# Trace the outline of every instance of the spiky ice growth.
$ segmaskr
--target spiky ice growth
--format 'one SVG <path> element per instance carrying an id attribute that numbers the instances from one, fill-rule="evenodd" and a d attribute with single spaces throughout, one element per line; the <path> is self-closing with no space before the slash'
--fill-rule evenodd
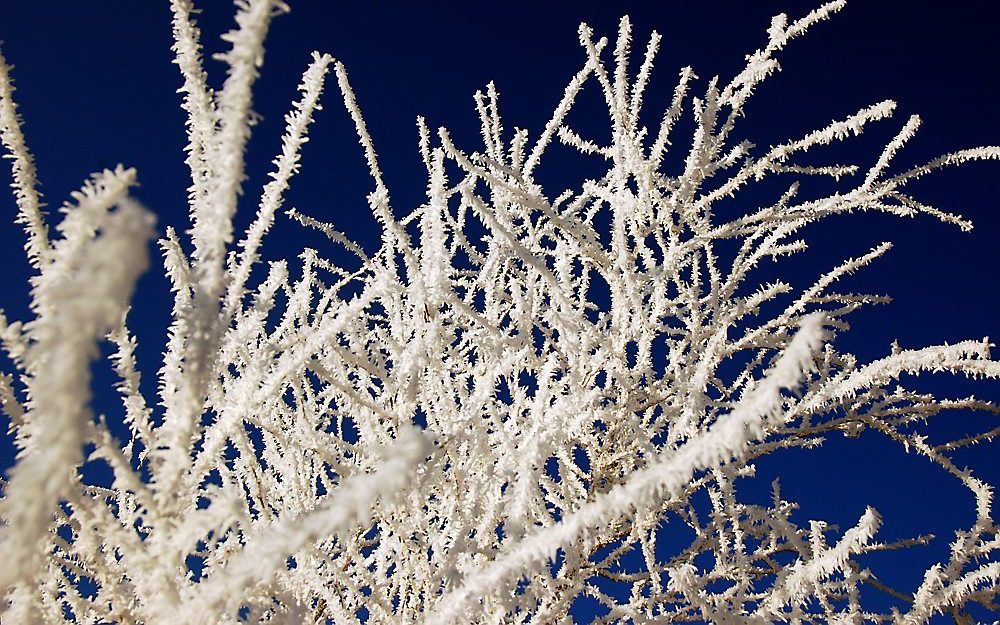
<path id="1" fill-rule="evenodd" d="M 995 601 L 1000 567 L 990 487 L 950 459 L 955 449 L 993 439 L 998 428 L 931 446 L 918 426 L 946 409 L 999 410 L 978 398 L 942 399 L 904 387 L 899 376 L 937 370 L 975 377 L 1000 377 L 986 339 L 891 353 L 867 365 L 833 346 L 853 310 L 886 298 L 835 291 L 837 281 L 888 252 L 889 243 L 839 263 L 804 290 L 755 278 L 759 267 L 805 250 L 802 228 L 832 215 L 862 211 L 931 216 L 967 229 L 968 221 L 921 203 L 906 192 L 909 182 L 943 166 L 1000 156 L 998 148 L 966 149 L 894 174 L 891 161 L 920 125 L 912 117 L 869 168 L 810 165 L 805 152 L 854 136 L 893 114 L 893 102 L 877 103 L 802 137 L 764 148 L 733 138 L 746 104 L 789 42 L 844 6 L 834 1 L 793 22 L 778 15 L 743 70 L 728 82 L 713 77 L 694 98 L 695 73 L 685 67 L 667 109 L 652 129 L 642 125 L 643 97 L 661 37 L 653 33 L 637 72 L 629 72 L 631 24 L 624 18 L 608 65 L 607 40 L 580 26 L 584 62 L 540 133 L 504 130 L 495 86 L 475 95 L 484 147 L 470 152 L 418 119 L 419 151 L 427 171 L 427 202 L 408 211 L 395 210 L 344 66 L 317 52 L 305 72 L 270 179 L 260 193 L 257 217 L 234 245 L 233 217 L 244 180 L 243 156 L 251 125 L 252 93 L 270 20 L 287 7 L 275 0 L 239 0 L 221 91 L 209 89 L 191 0 L 172 0 L 174 46 L 187 118 L 191 237 L 169 228 L 160 243 L 164 271 L 173 284 L 173 313 L 155 397 L 145 397 L 125 315 L 151 229 L 150 217 L 128 194 L 136 173 L 121 168 L 96 175 L 68 206 L 52 240 L 36 189 L 34 162 L 22 134 L 7 63 L 0 57 L 0 137 L 11 158 L 16 203 L 34 276 L 30 323 L 0 321 L 3 346 L 18 374 L 0 376 L 0 399 L 21 451 L 0 499 L 4 623 L 565 623 L 573 601 L 586 594 L 605 606 L 608 623 L 926 623 L 933 615 Z M 802 517 L 775 485 L 771 505 L 744 504 L 741 491 L 759 457 L 864 429 L 872 429 L 943 468 L 976 498 L 975 522 L 955 536 L 949 559 L 929 568 L 919 589 L 888 589 L 858 562 L 865 553 L 923 544 L 928 538 L 879 543 L 879 514 L 871 508 L 844 533 Z M 331 67 L 375 182 L 368 201 L 383 233 L 374 253 L 320 219 L 284 207 L 283 202 Z M 294 272 L 285 259 L 262 264 L 261 246 L 276 217 L 284 212 L 357 256 L 342 266 L 307 248 Z M 132 439 L 119 442 L 89 410 L 90 364 L 103 337 L 112 342 L 122 411 Z M 534 177 L 555 139 L 605 163 L 604 174 L 553 197 Z M 603 146 L 567 126 L 567 115 L 584 87 L 598 89 L 608 110 L 611 142 Z M 727 220 L 715 208 L 766 178 L 788 181 L 776 202 Z M 903 599 L 903 609 L 881 614 L 861 604 L 865 585 Z M 842 187 L 833 195 L 805 198 L 798 181 L 810 176 L 833 177 Z M 110 488 L 87 483 L 78 470 L 84 461 L 105 463 L 115 474 Z M 663 535 L 680 520 L 694 536 L 663 555 Z M 687 109 L 694 118 L 690 140 L 671 137 Z M 624 592 L 606 593 L 600 577 Z M 638 569 L 622 571 L 627 554 Z"/>

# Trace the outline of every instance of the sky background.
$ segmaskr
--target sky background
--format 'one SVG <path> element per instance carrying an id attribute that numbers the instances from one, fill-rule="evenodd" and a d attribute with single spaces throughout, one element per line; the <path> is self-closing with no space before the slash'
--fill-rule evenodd
<path id="1" fill-rule="evenodd" d="M 621 14 L 632 18 L 637 55 L 653 29 L 665 36 L 647 102 L 647 120 L 659 118 L 682 66 L 691 64 L 699 76 L 697 94 L 713 74 L 728 78 L 742 67 L 743 56 L 762 44 L 771 15 L 784 11 L 797 18 L 818 4 L 810 2 L 476 2 L 408 3 L 391 1 L 339 3 L 315 1 L 292 2 L 292 13 L 274 20 L 254 104 L 262 119 L 248 147 L 248 173 L 237 229 L 249 223 L 270 160 L 279 148 L 284 116 L 312 49 L 328 52 L 345 63 L 376 146 L 395 207 L 408 210 L 424 199 L 425 179 L 416 146 L 415 116 L 424 115 L 431 126 L 449 126 L 460 147 L 478 149 L 480 136 L 471 94 L 495 80 L 507 128 L 524 127 L 536 136 L 585 56 L 577 43 L 577 24 L 586 20 L 597 33 L 614 37 Z M 158 215 L 160 227 L 187 228 L 183 117 L 178 105 L 179 74 L 171 62 L 170 14 L 167 1 L 93 2 L 0 0 L 0 42 L 14 72 L 26 139 L 36 157 L 41 188 L 53 212 L 90 173 L 120 163 L 137 168 L 141 185 L 135 195 Z M 784 71 L 764 84 L 748 108 L 742 132 L 761 146 L 796 137 L 887 97 L 899 102 L 897 115 L 829 156 L 868 165 L 912 112 L 924 118 L 922 130 L 896 161 L 896 171 L 950 150 L 1000 142 L 998 12 L 993 3 L 851 0 L 844 11 L 791 44 L 781 58 Z M 892 295 L 894 303 L 854 315 L 855 330 L 837 340 L 866 361 L 886 354 L 893 337 L 905 348 L 1000 334 L 996 252 L 1000 239 L 996 186 L 1000 164 L 992 161 L 941 172 L 920 181 L 917 198 L 972 219 L 976 229 L 968 234 L 925 217 L 907 221 L 878 215 L 843 216 L 807 231 L 812 250 L 785 264 L 783 277 L 801 286 L 844 258 L 860 255 L 884 239 L 897 243 L 890 255 L 850 279 L 850 289 Z M 931 531 L 941 536 L 933 546 L 870 561 L 882 578 L 912 589 L 926 566 L 945 557 L 952 532 L 972 521 L 972 499 L 938 470 L 872 435 L 855 442 L 832 437 L 821 451 L 788 453 L 760 464 L 763 485 L 780 474 L 786 496 L 803 504 L 803 516 L 851 526 L 870 503 L 883 514 L 885 540 Z M 378 235 L 364 199 L 372 186 L 350 122 L 331 83 L 286 204 L 332 222 L 372 250 Z M 170 305 L 167 283 L 155 266 L 140 282 L 132 319 L 147 396 L 153 395 Z M 27 269 L 11 196 L 0 200 L 8 225 L 0 230 L 1 305 L 11 319 L 27 319 Z M 268 259 L 295 255 L 304 244 L 322 246 L 318 238 L 281 218 L 263 248 Z M 554 147 L 539 175 L 557 186 L 590 174 L 587 164 Z M 224 49 L 217 36 L 231 26 L 231 4 L 213 0 L 199 19 L 208 53 Z M 922 387 L 955 397 L 971 393 L 1000 400 L 1000 386 L 933 376 Z M 996 416 L 945 414 L 929 429 L 934 437 L 994 427 Z M 993 484 L 1000 483 L 996 450 L 978 446 L 957 457 Z M 591 84 L 571 121 L 600 135 L 607 127 Z M 107 367 L 95 367 L 95 408 L 112 415 L 117 411 Z M 0 440 L 0 469 L 11 465 L 15 448 L 8 439 Z M 222 64 L 207 61 L 212 82 L 220 85 Z M 10 181 L 5 165 L 0 182 Z"/>

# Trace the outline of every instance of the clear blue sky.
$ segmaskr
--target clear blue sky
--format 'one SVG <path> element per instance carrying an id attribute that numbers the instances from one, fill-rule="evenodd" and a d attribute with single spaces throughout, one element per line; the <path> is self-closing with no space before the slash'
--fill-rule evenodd
<path id="1" fill-rule="evenodd" d="M 237 226 L 248 223 L 269 162 L 278 147 L 283 117 L 312 49 L 329 52 L 345 63 L 375 141 L 397 207 L 416 205 L 424 196 L 424 180 L 416 146 L 415 116 L 423 114 L 432 126 L 447 125 L 462 145 L 476 148 L 479 134 L 471 94 L 491 79 L 497 83 L 507 127 L 517 125 L 537 133 L 583 59 L 575 29 L 585 19 L 600 33 L 613 36 L 621 14 L 631 15 L 638 50 L 652 28 L 665 35 L 647 113 L 658 117 L 680 66 L 690 64 L 701 77 L 730 76 L 762 41 L 772 13 L 803 14 L 818 4 L 798 1 L 405 3 L 393 1 L 342 3 L 313 0 L 292 2 L 292 12 L 274 21 L 254 107 L 264 117 L 249 147 L 249 174 Z M 171 63 L 169 11 L 167 1 L 8 2 L 0 4 L 0 39 L 15 76 L 26 137 L 35 154 L 43 190 L 51 208 L 59 206 L 90 172 L 120 163 L 138 168 L 141 185 L 136 195 L 158 215 L 160 226 L 186 227 L 183 115 L 178 106 L 178 73 Z M 920 113 L 925 126 L 897 162 L 904 167 L 952 149 L 1000 143 L 998 12 L 993 3 L 851 0 L 845 10 L 788 47 L 780 75 L 766 82 L 748 111 L 747 132 L 761 145 L 793 137 L 887 97 L 900 102 L 898 117 L 836 154 L 868 164 L 910 113 Z M 885 354 L 893 337 L 906 348 L 1000 334 L 997 248 L 1000 244 L 1000 219 L 996 190 L 1000 164 L 986 162 L 922 179 L 918 198 L 971 218 L 977 227 L 967 234 L 926 218 L 906 220 L 870 215 L 845 217 L 811 231 L 812 251 L 795 262 L 789 279 L 800 285 L 842 259 L 862 253 L 883 239 L 897 242 L 889 257 L 850 279 L 851 289 L 892 295 L 895 303 L 855 315 L 855 331 L 837 340 L 867 360 Z M 872 435 L 855 442 L 831 438 L 822 451 L 789 453 L 760 465 L 763 483 L 780 473 L 787 495 L 804 503 L 803 515 L 850 526 L 870 503 L 885 516 L 885 539 L 932 531 L 940 535 L 935 545 L 896 559 L 880 558 L 871 564 L 882 577 L 913 588 L 925 566 L 944 557 L 953 530 L 972 521 L 971 499 L 935 469 Z M 287 204 L 332 221 L 372 249 L 376 232 L 363 198 L 372 187 L 350 123 L 334 90 L 329 90 Z M 139 354 L 147 393 L 153 393 L 169 308 L 167 284 L 154 268 L 141 282 L 132 324 L 142 345 Z M 27 273 L 11 197 L 0 199 L 8 226 L 0 230 L 0 262 L 4 268 L 0 304 L 13 319 L 27 319 Z M 296 254 L 303 244 L 322 244 L 283 219 L 264 245 L 271 258 Z M 223 50 L 217 36 L 232 24 L 230 3 L 211 1 L 201 19 L 208 52 Z M 925 387 L 954 397 L 970 393 L 1000 400 L 1000 386 L 933 377 Z M 930 430 L 935 437 L 995 425 L 995 416 L 946 414 Z M 957 456 L 993 484 L 1000 483 L 996 450 L 979 446 Z M 115 412 L 109 372 L 98 366 L 96 408 Z M 0 469 L 12 463 L 12 441 L 0 441 Z M 583 125 L 604 123 L 585 105 L 576 120 Z M 552 162 L 548 175 L 561 180 L 576 174 Z M 207 62 L 214 81 L 221 79 L 221 63 Z M 843 471 L 844 482 L 832 480 L 833 471 Z M 5 165 L 0 182 L 10 180 Z"/>

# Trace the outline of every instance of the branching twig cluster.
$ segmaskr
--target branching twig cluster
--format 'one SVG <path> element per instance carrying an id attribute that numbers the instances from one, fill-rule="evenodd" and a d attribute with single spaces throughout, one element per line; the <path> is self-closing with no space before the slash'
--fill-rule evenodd
<path id="1" fill-rule="evenodd" d="M 99 173 L 66 205 L 54 239 L 46 225 L 5 62 L 0 58 L 0 132 L 12 163 L 16 201 L 32 267 L 33 321 L 0 320 L 0 336 L 17 376 L 0 376 L 0 398 L 21 451 L 0 499 L 4 623 L 565 623 L 574 600 L 587 595 L 605 606 L 598 623 L 926 623 L 935 613 L 961 614 L 971 602 L 994 608 L 1000 564 L 991 488 L 952 460 L 956 448 L 991 440 L 999 428 L 932 445 L 918 427 L 945 409 L 1000 410 L 980 398 L 942 399 L 903 386 L 901 375 L 940 370 L 973 377 L 1000 377 L 986 339 L 902 351 L 864 365 L 834 346 L 850 312 L 886 298 L 837 290 L 837 281 L 888 252 L 888 243 L 836 265 L 804 290 L 754 277 L 762 263 L 779 263 L 806 248 L 803 227 L 835 214 L 877 210 L 908 218 L 923 213 L 967 229 L 968 221 L 917 201 L 907 190 L 910 182 L 940 167 L 1000 157 L 998 147 L 963 150 L 894 174 L 891 161 L 920 125 L 911 117 L 870 167 L 811 165 L 807 152 L 850 137 L 893 114 L 893 102 L 876 103 L 814 132 L 767 148 L 734 139 L 748 101 L 790 41 L 844 6 L 836 0 L 797 20 L 774 17 L 764 44 L 731 81 L 712 78 L 695 97 L 695 72 L 686 67 L 657 126 L 643 126 L 643 98 L 661 37 L 652 34 L 637 72 L 629 69 L 632 28 L 624 18 L 614 46 L 580 26 L 584 61 L 540 134 L 505 129 L 494 85 L 475 96 L 484 147 L 472 152 L 418 120 L 419 149 L 428 176 L 427 202 L 406 213 L 393 206 L 345 68 L 317 53 L 306 71 L 255 220 L 235 245 L 232 221 L 244 177 L 243 156 L 251 125 L 251 96 L 270 19 L 285 8 L 278 0 L 238 0 L 237 27 L 225 36 L 228 74 L 219 92 L 209 89 L 191 0 L 172 0 L 176 61 L 182 75 L 188 137 L 190 239 L 168 227 L 159 247 L 173 290 L 173 314 L 155 398 L 144 397 L 125 314 L 151 231 L 150 216 L 128 195 L 136 174 L 124 168 Z M 745 503 L 740 488 L 762 456 L 872 429 L 943 468 L 976 497 L 976 521 L 953 539 L 950 559 L 929 569 L 919 589 L 893 589 L 861 565 L 863 553 L 924 545 L 930 537 L 880 543 L 878 514 L 871 508 L 847 531 L 804 520 L 776 484 L 769 506 Z M 383 234 L 372 253 L 324 221 L 282 206 L 331 68 L 375 181 L 368 201 Z M 307 248 L 297 264 L 261 261 L 261 241 L 283 211 L 358 257 L 340 265 Z M 132 440 L 116 441 L 102 417 L 89 413 L 90 363 L 105 337 L 113 346 L 123 412 Z M 607 163 L 604 175 L 553 196 L 534 177 L 554 140 Z M 568 125 L 567 114 L 583 88 L 599 90 L 609 114 L 610 142 L 590 139 Z M 771 177 L 785 181 L 785 192 L 770 205 L 756 207 L 746 190 Z M 860 600 L 865 585 L 892 595 L 901 607 L 890 613 L 875 612 Z M 800 191 L 800 181 L 813 176 L 836 178 L 841 190 L 817 198 Z M 111 485 L 88 484 L 79 468 L 85 463 L 102 463 L 114 473 Z M 693 134 L 682 142 L 678 121 L 691 112 Z M 720 207 L 737 202 L 749 209 L 723 220 Z M 682 150 L 679 168 L 665 158 Z"/>

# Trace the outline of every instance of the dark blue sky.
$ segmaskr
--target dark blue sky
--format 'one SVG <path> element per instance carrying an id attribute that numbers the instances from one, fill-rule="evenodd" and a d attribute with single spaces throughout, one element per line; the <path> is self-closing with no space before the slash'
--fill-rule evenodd
<path id="1" fill-rule="evenodd" d="M 384 1 L 349 5 L 315 0 L 292 2 L 292 12 L 274 21 L 254 107 L 264 118 L 249 146 L 249 174 L 237 227 L 248 223 L 270 160 L 278 149 L 283 117 L 312 49 L 328 52 L 345 63 L 378 150 L 396 206 L 409 208 L 424 198 L 424 177 L 416 147 L 415 116 L 450 128 L 461 146 L 478 147 L 478 125 L 471 95 L 492 79 L 498 85 L 505 123 L 538 132 L 584 57 L 577 43 L 576 24 L 586 20 L 598 33 L 614 36 L 621 14 L 631 15 L 638 51 L 653 28 L 665 35 L 646 112 L 658 118 L 680 67 L 691 64 L 704 82 L 715 73 L 727 78 L 741 67 L 742 58 L 761 44 L 772 13 L 804 14 L 818 2 L 578 2 L 408 3 Z M 138 168 L 141 186 L 135 194 L 158 215 L 160 225 L 186 226 L 183 116 L 178 106 L 179 75 L 171 62 L 168 2 L 17 2 L 0 2 L 0 39 L 15 76 L 26 138 L 36 157 L 43 193 L 54 210 L 91 172 L 120 163 Z M 897 160 L 899 168 L 950 150 L 1000 142 L 998 16 L 994 3 L 851 0 L 844 11 L 791 44 L 782 57 L 784 72 L 766 82 L 747 111 L 744 132 L 761 145 L 791 138 L 887 97 L 899 102 L 898 116 L 836 152 L 841 159 L 869 164 L 910 113 L 920 113 L 924 127 Z M 1000 334 L 996 251 L 1000 238 L 996 187 L 1000 166 L 995 161 L 942 172 L 920 181 L 918 198 L 971 218 L 977 228 L 970 234 L 925 218 L 907 220 L 871 215 L 843 217 L 810 231 L 812 250 L 792 263 L 787 278 L 799 285 L 842 259 L 861 254 L 883 239 L 897 242 L 889 256 L 849 280 L 852 290 L 890 294 L 895 303 L 855 315 L 855 331 L 837 340 L 867 360 L 885 354 L 894 336 L 905 347 Z M 942 534 L 936 545 L 908 556 L 899 564 L 872 561 L 880 574 L 911 587 L 919 581 L 919 569 L 944 556 L 951 531 L 972 520 L 971 498 L 955 489 L 942 472 L 870 435 L 857 442 L 831 439 L 822 451 L 791 453 L 761 465 L 762 474 L 782 474 L 787 495 L 805 503 L 804 516 L 852 525 L 868 503 L 884 514 L 886 539 L 930 530 Z M 326 96 L 287 204 L 333 222 L 371 248 L 376 232 L 363 198 L 372 187 L 349 120 L 333 87 Z M 145 388 L 152 394 L 169 311 L 166 282 L 155 269 L 141 281 L 132 324 L 140 339 Z M 27 268 L 12 198 L 0 199 L 8 226 L 0 230 L 0 262 L 4 268 L 0 305 L 15 319 L 27 319 Z M 305 244 L 322 244 L 283 219 L 264 245 L 270 258 L 294 254 Z M 223 49 L 216 35 L 231 26 L 231 4 L 208 1 L 201 22 L 209 53 Z M 926 388 L 957 396 L 971 393 L 1000 399 L 1000 386 L 933 377 Z M 1000 483 L 1000 464 L 990 447 L 978 447 L 957 456 L 994 484 Z M 995 416 L 945 415 L 930 430 L 936 436 L 995 425 Z M 559 181 L 573 179 L 577 160 L 555 163 L 566 152 L 553 149 L 546 174 Z M 605 121 L 584 103 L 575 121 L 598 127 Z M 99 410 L 114 411 L 109 388 L 97 388 Z M 0 467 L 10 466 L 13 448 L 7 439 L 0 446 Z M 221 63 L 207 62 L 214 81 L 221 80 Z M 99 367 L 97 383 L 110 382 L 109 374 Z M 840 486 L 830 476 L 836 470 L 846 476 Z M 5 165 L 0 182 L 10 180 Z"/>

